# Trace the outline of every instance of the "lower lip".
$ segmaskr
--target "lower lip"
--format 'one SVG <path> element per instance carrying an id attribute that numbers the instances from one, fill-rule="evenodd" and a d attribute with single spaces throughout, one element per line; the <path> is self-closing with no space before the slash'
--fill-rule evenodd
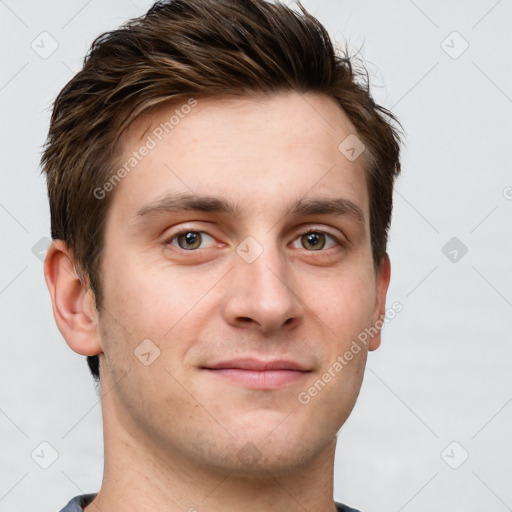
<path id="1" fill-rule="evenodd" d="M 263 389 L 272 389 L 281 387 L 295 383 L 304 378 L 309 372 L 293 370 L 268 370 L 262 371 L 238 369 L 234 368 L 226 368 L 224 369 L 208 369 L 208 371 L 219 376 L 235 382 L 252 388 Z"/>

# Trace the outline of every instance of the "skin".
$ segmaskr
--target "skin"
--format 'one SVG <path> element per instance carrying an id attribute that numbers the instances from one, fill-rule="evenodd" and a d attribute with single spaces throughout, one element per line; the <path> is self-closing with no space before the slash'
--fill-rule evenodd
<path id="1" fill-rule="evenodd" d="M 363 330 L 382 318 L 390 275 L 389 259 L 376 270 L 372 263 L 369 218 L 369 199 L 364 176 L 364 155 L 351 162 L 338 150 L 339 143 L 356 130 L 342 110 L 328 96 L 290 92 L 261 97 L 203 99 L 116 187 L 106 226 L 102 271 L 105 298 L 100 315 L 95 310 L 94 299 L 73 270 L 72 255 L 61 240 L 54 241 L 46 254 L 45 275 L 57 324 L 69 346 L 81 355 L 100 355 L 102 406 L 104 422 L 105 470 L 101 491 L 86 511 L 112 512 L 128 508 L 140 511 L 261 511 L 289 510 L 323 512 L 335 510 L 332 494 L 336 435 L 353 408 L 361 385 L 368 351 L 380 345 L 380 332 L 308 403 L 303 405 L 297 398 L 326 372 Z M 204 367 L 240 357 L 295 360 L 308 370 L 291 383 L 272 388 L 256 388 L 234 381 Z M 137 217 L 136 211 L 169 192 L 216 196 L 239 204 L 241 211 L 238 217 L 216 212 L 187 211 Z M 349 215 L 320 214 L 294 218 L 288 213 L 293 202 L 304 197 L 349 199 L 364 212 L 362 224 Z M 137 119 L 123 137 L 120 163 L 125 162 L 159 123 L 168 120 L 177 106 L 169 104 Z M 143 339 L 150 339 L 161 354 L 146 367 L 133 353 Z M 249 264 L 236 250 L 251 236 L 263 251 Z M 202 234 L 201 246 L 190 250 L 173 235 L 183 229 Z M 327 236 L 311 244 L 302 236 L 308 227 Z"/>

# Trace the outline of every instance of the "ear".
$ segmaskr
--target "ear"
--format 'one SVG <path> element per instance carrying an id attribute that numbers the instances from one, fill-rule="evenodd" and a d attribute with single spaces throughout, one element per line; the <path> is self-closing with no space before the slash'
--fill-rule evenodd
<path id="1" fill-rule="evenodd" d="M 81 355 L 96 355 L 102 352 L 98 328 L 98 316 L 92 291 L 81 282 L 75 270 L 72 254 L 63 240 L 54 240 L 49 247 L 46 254 L 44 265 L 44 276 L 51 296 L 53 312 L 56 323 L 60 331 L 70 348 Z"/>
<path id="2" fill-rule="evenodd" d="M 372 326 L 377 329 L 378 332 L 371 338 L 369 346 L 369 351 L 375 350 L 380 346 L 381 340 L 381 330 L 386 310 L 385 311 L 386 303 L 386 297 L 390 279 L 390 261 L 388 255 L 386 254 L 377 271 L 376 278 L 376 300 L 374 309 Z"/>

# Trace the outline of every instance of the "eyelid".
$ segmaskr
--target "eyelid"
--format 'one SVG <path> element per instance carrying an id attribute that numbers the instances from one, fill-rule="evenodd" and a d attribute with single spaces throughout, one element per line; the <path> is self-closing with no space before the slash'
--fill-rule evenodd
<path id="1" fill-rule="evenodd" d="M 298 231 L 297 231 L 293 239 L 292 243 L 301 237 L 309 233 L 321 233 L 329 237 L 335 241 L 338 247 L 344 247 L 349 243 L 344 236 L 340 236 L 333 233 L 324 227 L 316 226 L 308 226 L 310 227 L 302 228 Z M 206 231 L 193 226 L 183 226 L 177 231 L 167 236 L 164 240 L 164 244 L 173 246 L 175 248 L 180 251 L 189 252 L 196 252 L 200 249 L 195 249 L 187 250 L 171 243 L 177 238 L 177 237 L 186 233 L 191 232 L 200 233 L 201 235 L 205 235 L 216 241 L 215 237 L 211 235 Z M 327 249 L 322 249 L 317 251 L 301 248 L 304 250 L 311 253 L 320 252 L 326 252 Z M 214 244 L 210 246 L 211 248 Z M 206 247 L 205 249 L 210 247 Z"/>
<path id="2" fill-rule="evenodd" d="M 190 232 L 199 233 L 203 236 L 205 235 L 213 240 L 213 242 L 217 242 L 216 241 L 215 237 L 214 237 L 204 230 L 189 227 L 185 227 L 177 231 L 170 234 L 165 238 L 163 243 L 167 245 L 171 245 L 178 250 L 188 252 L 195 252 L 199 249 L 187 250 L 175 245 L 171 243 L 179 237 L 179 236 Z M 214 246 L 215 244 L 210 245 Z"/>
<path id="3" fill-rule="evenodd" d="M 348 242 L 345 237 L 337 235 L 326 229 L 322 227 L 312 226 L 313 227 L 304 228 L 299 231 L 293 240 L 294 242 L 300 237 L 306 234 L 311 233 L 320 233 L 326 235 L 330 237 L 337 243 L 338 247 L 343 247 L 348 244 Z M 305 249 L 308 252 L 325 252 L 325 250 L 312 251 L 308 251 Z"/>

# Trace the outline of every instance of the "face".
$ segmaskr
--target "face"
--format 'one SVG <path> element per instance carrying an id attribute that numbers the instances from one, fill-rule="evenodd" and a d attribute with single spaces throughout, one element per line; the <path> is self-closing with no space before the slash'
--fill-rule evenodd
<path id="1" fill-rule="evenodd" d="M 326 96 L 293 92 L 266 97 L 198 100 L 191 109 L 169 104 L 135 122 L 123 138 L 121 166 L 145 145 L 154 146 L 116 186 L 106 225 L 102 269 L 105 297 L 98 330 L 104 355 L 100 355 L 102 387 L 109 389 L 107 414 L 134 439 L 159 448 L 159 452 L 221 471 L 259 472 L 264 469 L 283 473 L 313 460 L 333 445 L 336 433 L 351 412 L 360 389 L 367 353 L 379 345 L 379 335 L 344 358 L 359 335 L 382 315 L 389 276 L 383 270 L 376 273 L 372 264 L 368 200 L 362 156 L 351 162 L 337 147 L 354 129 L 345 114 Z M 178 110 L 183 114 L 168 133 L 160 127 Z"/>

